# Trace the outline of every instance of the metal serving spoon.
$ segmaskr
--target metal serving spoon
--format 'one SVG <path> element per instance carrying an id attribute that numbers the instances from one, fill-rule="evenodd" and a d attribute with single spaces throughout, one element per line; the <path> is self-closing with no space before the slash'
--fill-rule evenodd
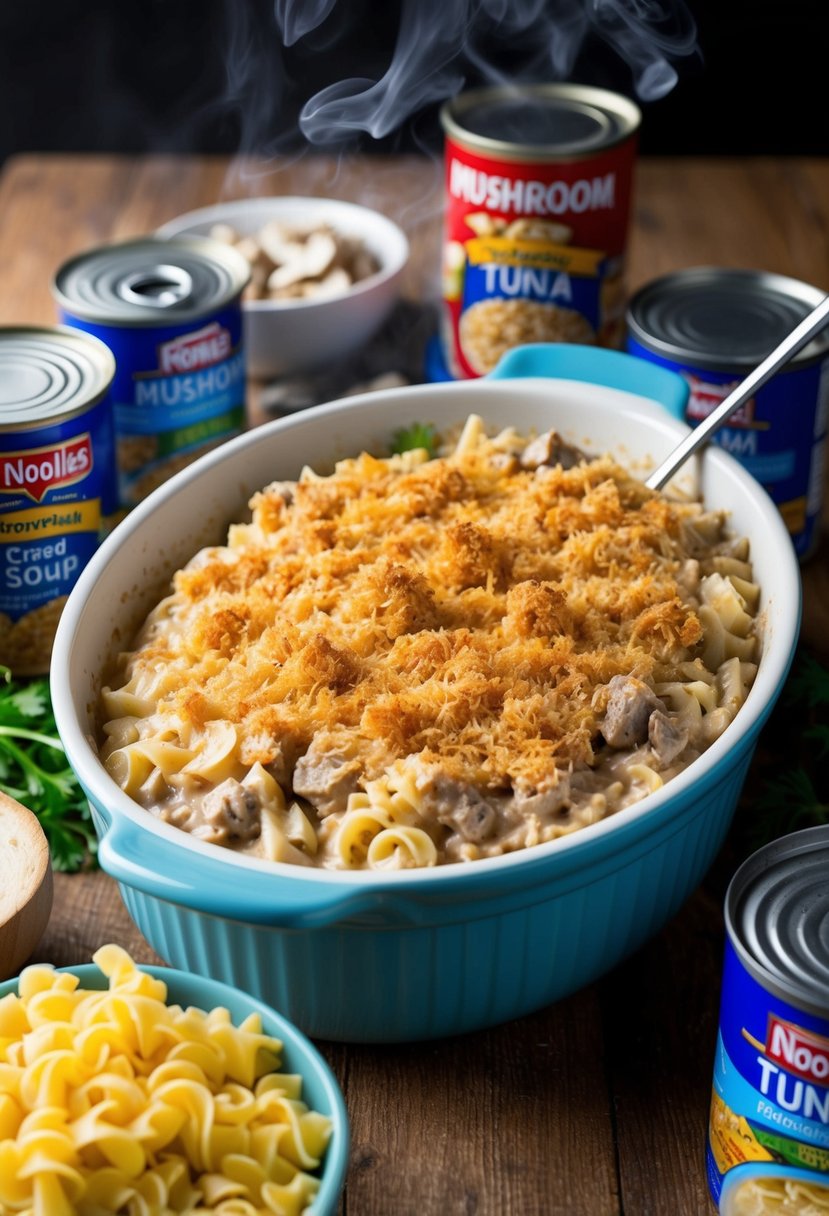
<path id="1" fill-rule="evenodd" d="M 719 405 L 711 414 L 674 448 L 668 456 L 646 479 L 645 484 L 655 490 L 661 489 L 685 461 L 706 442 L 710 435 L 715 431 L 746 401 L 817 334 L 829 320 L 829 296 L 826 296 Z"/>

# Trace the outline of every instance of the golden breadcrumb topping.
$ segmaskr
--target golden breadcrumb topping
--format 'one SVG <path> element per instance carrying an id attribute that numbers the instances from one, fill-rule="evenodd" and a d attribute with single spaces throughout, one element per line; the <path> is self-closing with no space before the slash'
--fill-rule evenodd
<path id="1" fill-rule="evenodd" d="M 680 574 L 687 556 L 680 529 L 700 508 L 655 494 L 607 457 L 574 465 L 522 462 L 520 449 L 485 439 L 478 447 L 428 461 L 424 452 L 380 459 L 367 454 L 339 463 L 330 478 L 306 472 L 297 483 L 277 483 L 252 498 L 252 522 L 232 527 L 227 546 L 210 549 L 175 577 L 174 592 L 152 619 L 130 663 L 183 674 L 165 698 L 165 710 L 200 727 L 214 719 L 234 722 L 245 764 L 261 763 L 289 778 L 294 763 L 320 731 L 339 740 L 344 754 L 359 756 L 367 781 L 381 774 L 395 759 L 418 754 L 450 777 L 488 790 L 542 789 L 560 769 L 590 765 L 605 707 L 601 692 L 617 674 L 653 683 L 677 678 L 680 663 L 692 659 L 703 632 L 694 606 L 681 591 Z"/>

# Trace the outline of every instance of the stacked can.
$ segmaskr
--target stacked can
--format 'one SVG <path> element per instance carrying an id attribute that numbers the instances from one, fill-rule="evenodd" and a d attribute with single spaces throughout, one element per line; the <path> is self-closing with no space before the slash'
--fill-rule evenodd
<path id="1" fill-rule="evenodd" d="M 212 240 L 191 237 L 169 240 L 146 238 L 93 250 L 71 260 L 58 269 L 53 288 L 63 322 L 103 339 L 116 358 L 113 396 L 121 504 L 130 507 L 196 457 L 244 429 L 245 389 L 241 296 L 250 276 L 249 264 L 236 250 Z"/>
<path id="2" fill-rule="evenodd" d="M 829 1211 L 829 828 L 818 827 L 791 834 L 767 845 L 747 860 L 734 875 L 726 896 L 726 949 L 707 1153 L 709 1186 L 723 1216 Z"/>
<path id="3" fill-rule="evenodd" d="M 68 329 L 24 327 L 0 329 L 0 611 L 0 661 L 19 676 L 47 673 L 55 630 L 67 596 L 116 513 L 118 501 L 110 388 L 116 367 L 111 352 L 97 339 Z"/>
<path id="4" fill-rule="evenodd" d="M 462 94 L 445 104 L 440 115 L 446 135 L 446 209 L 443 273 L 442 339 L 446 364 L 454 377 L 471 378 L 488 373 L 508 349 L 531 342 L 566 342 L 620 346 L 624 336 L 624 268 L 639 110 L 629 99 L 603 89 L 560 84 L 480 90 Z"/>
<path id="5" fill-rule="evenodd" d="M 628 351 L 682 373 L 691 385 L 686 420 L 693 426 L 704 420 L 742 379 L 822 300 L 824 292 L 785 276 L 749 270 L 701 267 L 677 272 L 651 282 L 634 295 L 628 309 Z M 818 542 L 829 417 L 829 331 L 824 331 L 763 387 L 711 439 L 730 453 L 763 485 L 780 509 L 801 560 L 811 556 Z"/>

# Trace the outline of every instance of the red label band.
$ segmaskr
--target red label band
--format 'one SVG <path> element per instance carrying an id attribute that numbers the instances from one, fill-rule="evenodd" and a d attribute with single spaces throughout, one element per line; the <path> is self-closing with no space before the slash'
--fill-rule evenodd
<path id="1" fill-rule="evenodd" d="M 215 321 L 197 331 L 159 345 L 158 352 L 158 361 L 160 372 L 167 374 L 175 374 L 193 371 L 222 362 L 230 356 L 232 349 L 232 343 L 230 331 Z"/>
<path id="2" fill-rule="evenodd" d="M 766 1056 L 777 1063 L 788 1072 L 809 1081 L 824 1086 L 829 1086 L 829 1040 L 769 1014 L 765 1052 Z"/>
<path id="3" fill-rule="evenodd" d="M 57 488 L 74 484 L 84 479 L 93 469 L 93 453 L 90 435 L 85 433 L 63 443 L 26 451 L 0 454 L 0 492 L 10 494 L 22 494 L 40 504 L 48 492 Z"/>

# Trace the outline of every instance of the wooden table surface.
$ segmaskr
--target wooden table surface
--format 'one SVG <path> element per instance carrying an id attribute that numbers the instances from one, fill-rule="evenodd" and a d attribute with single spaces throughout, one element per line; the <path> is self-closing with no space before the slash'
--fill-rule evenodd
<path id="1" fill-rule="evenodd" d="M 703 1167 L 723 947 L 722 900 L 727 880 L 747 850 L 740 826 L 751 811 L 744 798 L 727 843 L 702 887 L 662 932 L 610 975 L 569 999 L 519 1021 L 454 1040 L 406 1046 L 320 1045 L 341 1083 L 352 1123 L 352 1152 L 342 1211 L 350 1216 L 612 1216 L 692 1216 L 711 1212 Z M 404 291 L 411 297 L 434 298 L 438 295 L 442 167 L 422 159 L 298 160 L 289 165 L 236 167 L 222 158 L 80 156 L 27 156 L 7 163 L 0 178 L 0 324 L 55 323 L 50 276 L 67 255 L 115 239 L 144 234 L 182 211 L 220 199 L 274 193 L 316 194 L 358 200 L 384 211 L 406 227 L 414 248 Z M 629 288 L 673 269 L 700 264 L 747 266 L 787 273 L 829 290 L 829 160 L 768 158 L 731 161 L 693 159 L 647 160 L 639 165 L 630 245 Z M 36 957 L 60 965 L 82 962 L 104 941 L 120 941 L 140 962 L 158 961 L 130 921 L 112 880 L 102 873 L 57 877 L 53 915 Z M 825 515 L 823 547 L 804 569 L 804 641 L 814 653 L 829 659 L 829 566 Z"/>

